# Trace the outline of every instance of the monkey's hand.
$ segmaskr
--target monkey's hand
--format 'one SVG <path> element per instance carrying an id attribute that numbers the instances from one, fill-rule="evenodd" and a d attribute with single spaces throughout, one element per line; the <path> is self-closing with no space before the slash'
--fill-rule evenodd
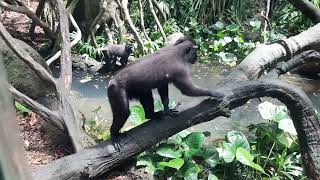
<path id="1" fill-rule="evenodd" d="M 167 110 L 155 112 L 151 118 L 152 119 L 159 119 L 163 118 L 167 116 L 174 117 L 179 116 L 177 115 L 178 111 L 175 109 L 169 109 Z"/>

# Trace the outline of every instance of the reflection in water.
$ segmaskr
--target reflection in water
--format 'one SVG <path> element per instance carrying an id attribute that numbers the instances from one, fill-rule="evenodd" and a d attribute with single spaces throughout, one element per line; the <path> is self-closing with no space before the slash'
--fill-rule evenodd
<path id="1" fill-rule="evenodd" d="M 87 117 L 91 117 L 96 114 L 90 112 L 100 106 L 102 107 L 100 113 L 103 118 L 106 119 L 108 124 L 111 125 L 112 115 L 107 97 L 107 91 L 108 77 L 91 77 L 92 80 L 84 83 L 80 83 L 81 80 L 88 79 L 84 74 L 75 74 L 72 88 L 74 97 L 74 103 L 79 110 L 84 113 Z M 256 100 L 251 100 L 244 106 L 234 109 L 230 118 L 219 117 L 212 121 L 204 123 L 191 127 L 190 130 L 201 131 L 210 131 L 213 138 L 221 138 L 230 130 L 237 130 L 247 133 L 247 126 L 253 123 L 263 122 L 258 112 L 257 106 L 260 102 Z M 225 76 L 229 73 L 231 69 L 222 65 L 217 63 L 210 67 L 204 66 L 206 65 L 197 64 L 189 68 L 192 75 L 193 81 L 198 86 L 206 88 L 214 89 L 217 83 Z M 284 76 L 283 79 L 301 87 L 309 96 L 317 108 L 320 107 L 319 94 L 320 84 L 313 80 L 307 80 L 299 78 L 295 76 Z M 195 97 L 188 97 L 181 94 L 180 91 L 171 85 L 169 88 L 169 94 L 172 99 L 183 104 L 187 104 L 195 100 Z M 157 101 L 160 99 L 156 91 L 154 91 L 154 97 Z M 199 97 L 200 99 L 204 99 L 204 97 Z"/>

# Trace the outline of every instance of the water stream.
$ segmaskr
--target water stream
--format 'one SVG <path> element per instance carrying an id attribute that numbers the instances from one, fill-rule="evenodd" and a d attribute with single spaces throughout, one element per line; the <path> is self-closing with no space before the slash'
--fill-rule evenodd
<path id="1" fill-rule="evenodd" d="M 72 94 L 74 95 L 74 103 L 77 109 L 86 115 L 87 119 L 96 115 L 92 111 L 101 105 L 101 109 L 98 114 L 105 119 L 108 126 L 110 126 L 112 121 L 112 114 L 107 96 L 107 85 L 110 78 L 101 76 L 95 77 L 91 77 L 83 73 L 78 73 L 73 76 Z M 222 138 L 230 130 L 238 130 L 247 133 L 247 126 L 254 123 L 255 124 L 263 121 L 257 110 L 257 105 L 260 103 L 256 100 L 251 100 L 244 106 L 234 109 L 230 118 L 219 117 L 212 121 L 200 124 L 188 129 L 192 131 L 210 131 L 212 135 L 213 140 Z M 194 84 L 206 88 L 214 89 L 217 83 L 218 82 L 231 71 L 231 69 L 220 64 L 215 64 L 209 67 L 205 65 L 197 64 L 190 68 L 190 71 Z M 315 80 L 311 80 L 292 75 L 286 75 L 281 78 L 302 88 L 308 95 L 318 110 L 320 106 L 320 84 Z M 170 98 L 177 102 L 181 102 L 183 105 L 191 102 L 197 98 L 192 97 L 188 97 L 181 94 L 180 91 L 173 86 L 169 86 L 169 90 Z M 154 99 L 160 99 L 156 91 L 154 91 Z M 131 102 L 130 105 L 132 105 L 139 102 Z M 126 126 L 130 125 L 130 122 L 126 122 Z"/>

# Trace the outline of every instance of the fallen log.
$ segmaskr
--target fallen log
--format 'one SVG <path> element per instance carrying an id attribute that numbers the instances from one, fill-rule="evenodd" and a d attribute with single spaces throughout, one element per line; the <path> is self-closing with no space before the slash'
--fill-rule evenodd
<path id="1" fill-rule="evenodd" d="M 119 140 L 123 148 L 119 152 L 115 150 L 110 141 L 107 141 L 91 148 L 83 150 L 75 154 L 67 156 L 53 162 L 42 168 L 37 169 L 34 175 L 34 179 L 64 179 L 89 177 L 91 178 L 99 176 L 109 171 L 157 143 L 191 126 L 211 120 L 219 116 L 226 116 L 230 110 L 243 105 L 250 99 L 267 96 L 276 98 L 286 105 L 289 110 L 298 134 L 298 138 L 300 143 L 301 151 L 308 177 L 314 179 L 320 176 L 320 158 L 319 154 L 320 146 L 320 125 L 311 102 L 304 92 L 297 88 L 284 82 L 276 81 L 271 82 L 265 81 L 254 81 L 252 82 L 243 82 L 217 89 L 216 91 L 225 92 L 225 98 L 219 102 L 210 98 L 203 101 L 190 104 L 181 108 L 178 118 L 167 117 L 160 120 L 155 120 L 149 121 L 124 133 Z"/>

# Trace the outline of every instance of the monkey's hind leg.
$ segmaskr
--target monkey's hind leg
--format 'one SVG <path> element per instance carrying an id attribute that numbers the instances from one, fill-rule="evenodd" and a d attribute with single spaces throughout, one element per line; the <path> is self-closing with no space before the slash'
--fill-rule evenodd
<path id="1" fill-rule="evenodd" d="M 110 131 L 111 135 L 111 140 L 114 146 L 117 151 L 120 151 L 121 147 L 119 140 L 120 134 L 121 136 L 120 130 L 124 125 L 126 121 L 130 114 L 128 98 L 127 97 L 125 90 L 118 87 L 117 83 L 111 82 L 110 83 L 108 87 L 108 91 L 109 103 L 110 103 L 113 115 L 113 120 Z"/>

